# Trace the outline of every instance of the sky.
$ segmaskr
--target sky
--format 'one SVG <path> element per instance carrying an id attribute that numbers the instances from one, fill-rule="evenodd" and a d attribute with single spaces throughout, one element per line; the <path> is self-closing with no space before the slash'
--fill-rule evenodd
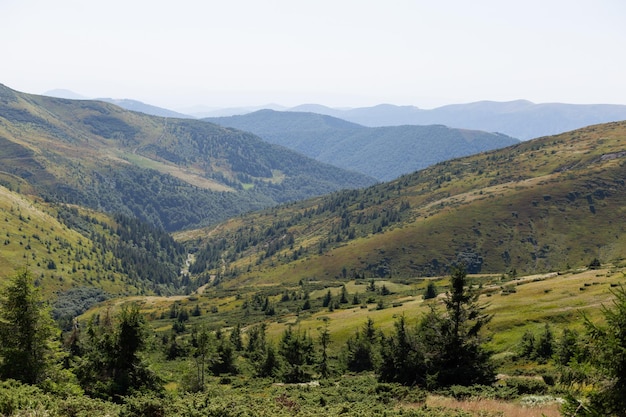
<path id="1" fill-rule="evenodd" d="M 0 83 L 16 90 L 39 95 L 52 89 L 67 89 L 86 97 L 128 98 L 167 108 L 180 110 L 199 105 L 215 107 L 255 106 L 276 103 L 287 107 L 307 103 L 317 103 L 333 107 L 360 107 L 386 103 L 431 108 L 447 104 L 486 100 L 503 101 L 525 99 L 538 103 L 546 102 L 626 104 L 626 1 L 620 0 L 201 0 L 0 0 L 0 46 L 2 53 Z"/>

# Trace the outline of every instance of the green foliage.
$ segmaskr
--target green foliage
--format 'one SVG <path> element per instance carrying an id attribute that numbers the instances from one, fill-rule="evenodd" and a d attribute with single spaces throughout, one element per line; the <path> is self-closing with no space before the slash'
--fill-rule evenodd
<path id="1" fill-rule="evenodd" d="M 100 288 L 88 287 L 75 287 L 58 295 L 57 299 L 54 304 L 52 312 L 53 318 L 59 323 L 60 327 L 67 330 L 70 329 L 73 319 L 86 311 L 95 304 L 104 301 L 108 298 L 107 294 Z"/>
<path id="2" fill-rule="evenodd" d="M 436 298 L 438 294 L 437 289 L 434 283 L 433 282 L 429 282 L 427 286 L 424 294 L 423 297 L 425 300 Z"/>
<path id="3" fill-rule="evenodd" d="M 554 353 L 554 337 L 550 326 L 546 322 L 543 332 L 538 339 L 536 348 L 535 353 L 536 357 L 542 360 L 547 360 L 551 358 Z"/>
<path id="4" fill-rule="evenodd" d="M 523 335 L 519 346 L 520 352 L 520 356 L 526 358 L 531 359 L 535 356 L 536 343 L 534 333 L 530 331 L 526 331 Z"/>
<path id="5" fill-rule="evenodd" d="M 558 365 L 565 366 L 569 364 L 572 360 L 580 358 L 581 350 L 579 346 L 579 335 L 577 331 L 564 328 L 561 337 L 557 343 L 555 350 L 555 359 Z"/>
<path id="6" fill-rule="evenodd" d="M 31 384 L 42 383 L 52 364 L 54 349 L 51 342 L 55 332 L 49 310 L 43 302 L 39 290 L 34 286 L 32 276 L 28 270 L 24 269 L 17 272 L 0 294 L 0 336 L 2 340 L 0 347 L 0 377 L 14 379 Z"/>
<path id="7" fill-rule="evenodd" d="M 505 386 L 513 389 L 519 395 L 530 395 L 545 394 L 548 390 L 548 386 L 542 379 L 525 377 L 513 377 L 506 379 Z"/>
<path id="8" fill-rule="evenodd" d="M 355 335 L 347 340 L 344 354 L 346 366 L 349 371 L 356 372 L 371 371 L 375 369 L 380 362 L 379 341 L 379 335 L 375 327 L 372 319 L 368 318 L 367 322 L 355 334 Z"/>
<path id="9" fill-rule="evenodd" d="M 192 354 L 195 372 L 192 372 L 187 383 L 186 389 L 193 392 L 202 391 L 205 389 L 207 376 L 209 368 L 216 360 L 216 345 L 214 335 L 209 332 L 206 326 L 202 325 L 198 327 L 194 327 L 191 336 Z"/>
<path id="10" fill-rule="evenodd" d="M 461 401 L 472 399 L 487 399 L 508 400 L 512 400 L 518 397 L 520 394 L 516 388 L 506 385 L 473 385 L 469 386 L 461 385 L 454 385 L 437 390 L 437 392 L 444 395 L 449 396 Z"/>
<path id="11" fill-rule="evenodd" d="M 614 292 L 615 298 L 612 308 L 604 307 L 603 314 L 607 325 L 600 326 L 587 319 L 586 324 L 589 337 L 591 352 L 589 360 L 601 370 L 604 377 L 599 389 L 591 394 L 588 413 L 580 415 L 591 415 L 601 412 L 606 416 L 626 416 L 626 290 L 621 287 Z"/>
<path id="12" fill-rule="evenodd" d="M 589 264 L 588 267 L 591 269 L 598 269 L 601 267 L 601 263 L 599 259 L 598 258 L 594 258 Z"/>
<path id="13" fill-rule="evenodd" d="M 120 397 L 136 391 L 148 390 L 157 391 L 161 389 L 161 383 L 159 379 L 149 368 L 140 355 L 141 351 L 145 349 L 147 336 L 144 319 L 135 304 L 128 306 L 124 306 L 117 316 L 111 318 L 107 312 L 106 316 L 101 318 L 97 316 L 91 319 L 87 327 L 86 334 L 80 334 L 81 343 L 77 355 L 72 359 L 76 362 L 75 371 L 81 385 L 87 394 L 94 397 L 119 401 Z"/>
<path id="14" fill-rule="evenodd" d="M 311 367 L 315 362 L 315 354 L 313 342 L 311 338 L 306 332 L 294 331 L 289 326 L 283 333 L 280 343 L 279 352 L 284 361 L 285 367 L 282 377 L 285 382 L 295 383 L 296 382 L 308 382 L 312 376 L 312 371 Z"/>
<path id="15" fill-rule="evenodd" d="M 447 293 L 444 302 L 446 310 L 443 314 L 433 309 L 423 317 L 417 329 L 409 329 L 403 316 L 395 324 L 395 334 L 383 339 L 381 351 L 382 357 L 382 364 L 379 371 L 381 380 L 398 382 L 408 385 L 416 384 L 432 388 L 459 385 L 490 384 L 495 380 L 494 366 L 491 361 L 490 354 L 483 346 L 484 339 L 480 332 L 492 317 L 484 313 L 485 306 L 477 304 L 478 294 L 472 291 L 467 282 L 465 269 L 458 268 L 451 274 L 451 291 Z"/>

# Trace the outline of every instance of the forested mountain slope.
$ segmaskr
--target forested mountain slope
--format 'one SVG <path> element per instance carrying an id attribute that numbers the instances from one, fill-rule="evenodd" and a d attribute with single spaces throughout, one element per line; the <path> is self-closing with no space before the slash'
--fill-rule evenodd
<path id="1" fill-rule="evenodd" d="M 445 160 L 507 146 L 519 142 L 515 139 L 504 135 L 464 129 L 451 129 L 441 125 L 421 126 L 400 126 L 369 128 L 332 117 L 313 113 L 289 112 L 279 112 L 268 109 L 240 116 L 202 119 L 222 125 L 252 132 L 269 142 L 281 145 L 300 152 L 317 160 L 374 177 L 382 181 L 387 181 Z"/>
<path id="2" fill-rule="evenodd" d="M 0 183 L 13 189 L 32 192 L 49 200 L 81 205 L 98 210 L 138 217 L 170 231 L 215 222 L 252 210 L 348 188 L 361 187 L 373 183 L 375 179 L 317 162 L 285 148 L 270 144 L 249 133 L 224 128 L 202 121 L 156 117 L 124 110 L 111 104 L 95 101 L 68 100 L 20 93 L 0 85 Z"/>
<path id="3" fill-rule="evenodd" d="M 17 193 L 0 185 L 0 288 L 4 288 L 7 280 L 25 268 L 34 277 L 36 286 L 43 291 L 44 298 L 53 308 L 54 317 L 65 327 L 70 324 L 72 319 L 94 304 L 108 298 L 118 296 L 157 294 L 168 295 L 191 291 L 200 283 L 192 282 L 187 274 L 181 272 L 187 258 L 187 250 L 163 230 L 133 218 L 121 215 L 111 216 L 77 207 L 45 202 L 38 198 Z"/>
<path id="4" fill-rule="evenodd" d="M 587 265 L 594 257 L 604 262 L 618 261 L 626 256 L 626 231 L 623 219 L 626 203 L 626 122 L 593 126 L 555 136 L 532 140 L 503 149 L 441 163 L 390 182 L 359 190 L 334 193 L 328 196 L 284 206 L 227 222 L 213 229 L 177 236 L 200 249 L 194 272 L 224 272 L 233 284 L 258 280 L 262 282 L 297 282 L 302 279 L 329 280 L 353 278 L 406 277 L 443 274 L 451 265 L 465 263 L 471 273 L 532 273 L 566 269 L 579 265 Z"/>

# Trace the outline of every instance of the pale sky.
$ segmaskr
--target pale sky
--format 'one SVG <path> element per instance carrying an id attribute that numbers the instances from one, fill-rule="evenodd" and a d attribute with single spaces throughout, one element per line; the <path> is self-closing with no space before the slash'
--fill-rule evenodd
<path id="1" fill-rule="evenodd" d="M 505 101 L 519 99 L 543 102 L 626 104 L 626 0 L 235 0 L 0 0 L 0 46 L 1 50 L 0 83 L 17 90 L 37 94 L 54 89 L 67 89 L 88 97 L 130 98 L 175 110 L 196 105 L 227 107 L 276 103 L 289 106 L 312 102 L 336 107 L 356 107 L 387 103 L 430 108 L 445 104 L 486 100 Z"/>

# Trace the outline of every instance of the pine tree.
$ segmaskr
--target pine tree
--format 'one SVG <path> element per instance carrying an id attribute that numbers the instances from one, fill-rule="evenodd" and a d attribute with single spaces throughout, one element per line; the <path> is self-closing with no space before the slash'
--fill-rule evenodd
<path id="1" fill-rule="evenodd" d="M 115 317 L 111 317 L 108 310 L 102 318 L 98 316 L 91 319 L 87 327 L 86 334 L 81 343 L 81 357 L 75 359 L 77 363 L 75 371 L 82 386 L 87 394 L 96 397 L 119 400 L 121 396 L 127 395 L 130 391 L 143 389 L 157 391 L 162 388 L 161 381 L 148 367 L 141 357 L 141 352 L 145 349 L 147 336 L 144 318 L 141 314 L 137 305 L 125 306 Z"/>
<path id="2" fill-rule="evenodd" d="M 544 331 L 541 335 L 537 343 L 535 354 L 537 358 L 544 361 L 550 359 L 554 352 L 554 337 L 550 326 L 546 322 L 544 329 Z"/>

